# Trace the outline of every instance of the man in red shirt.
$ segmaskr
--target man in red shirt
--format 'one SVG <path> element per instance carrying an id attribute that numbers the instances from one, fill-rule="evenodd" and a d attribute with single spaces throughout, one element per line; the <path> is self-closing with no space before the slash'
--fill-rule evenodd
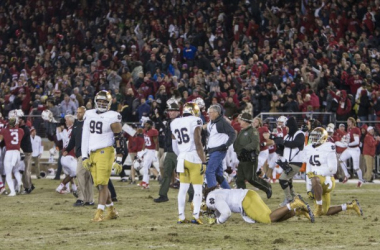
<path id="1" fill-rule="evenodd" d="M 141 128 L 137 129 L 137 127 L 133 125 L 131 126 L 136 130 L 136 134 L 133 136 L 129 136 L 128 141 L 128 153 L 130 158 L 132 162 L 135 160 L 137 153 L 143 149 L 144 143 L 143 131 Z M 135 177 L 135 169 L 132 165 L 131 167 L 130 180 L 130 184 L 136 184 Z"/>
<path id="2" fill-rule="evenodd" d="M 341 155 L 339 161 L 339 162 L 341 166 L 345 172 L 347 180 L 351 176 L 347 176 L 345 168 L 346 168 L 346 161 L 350 158 L 352 158 L 353 166 L 353 168 L 356 172 L 359 180 L 357 184 L 357 187 L 361 187 L 363 183 L 363 180 L 362 171 L 359 166 L 360 156 L 360 150 L 359 146 L 360 140 L 360 133 L 361 135 L 360 129 L 356 126 L 356 122 L 354 118 L 350 116 L 347 120 L 347 127 L 348 125 L 347 134 L 347 142 L 343 142 L 344 146 L 348 147 L 347 148 Z"/>
<path id="3" fill-rule="evenodd" d="M 363 153 L 366 165 L 366 171 L 364 175 L 365 182 L 366 181 L 372 182 L 373 180 L 373 176 L 374 158 L 375 154 L 377 145 L 379 144 L 380 138 L 379 136 L 374 137 L 374 128 L 370 125 L 367 129 L 367 133 L 364 140 L 363 147 Z"/>
<path id="4" fill-rule="evenodd" d="M 143 160 L 143 167 L 142 171 L 143 175 L 143 180 L 138 185 L 142 187 L 144 189 L 149 189 L 149 181 L 150 177 L 149 173 L 149 169 L 154 161 L 156 161 L 156 153 L 159 149 L 158 138 L 158 131 L 154 128 L 152 128 L 153 124 L 154 123 L 150 120 L 149 120 L 145 122 L 144 127 L 145 127 L 144 132 L 144 140 L 145 140 Z M 159 172 L 159 168 L 155 169 Z"/>
<path id="5" fill-rule="evenodd" d="M 4 140 L 6 149 L 4 160 L 4 166 L 6 177 L 7 183 L 11 193 L 7 196 L 15 196 L 16 194 L 14 183 L 12 177 L 12 172 L 15 177 L 17 181 L 18 188 L 18 192 L 22 192 L 22 184 L 21 175 L 17 168 L 20 161 L 20 147 L 21 141 L 24 135 L 24 131 L 16 126 L 18 123 L 18 117 L 13 117 L 9 119 L 8 128 L 4 128 L 0 133 L 0 141 Z"/>
<path id="6" fill-rule="evenodd" d="M 345 126 L 344 124 L 340 124 L 338 129 L 334 131 L 333 132 L 332 136 L 329 137 L 329 141 L 333 142 L 336 146 L 336 153 L 338 161 L 341 155 L 347 148 L 346 143 L 342 143 L 346 141 L 346 136 L 347 132 L 345 130 Z M 345 176 L 349 176 L 347 169 L 345 165 L 338 168 L 337 175 L 338 176 L 340 181 L 344 183 L 346 183 L 349 179 Z"/>

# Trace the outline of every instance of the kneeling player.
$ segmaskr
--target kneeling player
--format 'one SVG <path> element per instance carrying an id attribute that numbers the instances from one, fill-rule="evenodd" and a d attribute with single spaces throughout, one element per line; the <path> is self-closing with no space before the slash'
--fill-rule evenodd
<path id="1" fill-rule="evenodd" d="M 339 206 L 330 206 L 331 200 L 330 193 L 335 189 L 335 180 L 333 176 L 337 170 L 337 164 L 335 144 L 327 141 L 328 137 L 328 133 L 325 129 L 318 127 L 313 130 L 310 135 L 311 144 L 308 145 L 305 149 L 305 156 L 307 179 L 306 177 L 307 192 L 310 198 L 315 200 L 315 210 L 314 212 L 315 216 L 328 215 L 332 215 L 348 209 L 356 211 L 359 216 L 363 214 L 358 201 L 354 200 L 350 203 L 343 204 Z"/>
<path id="2" fill-rule="evenodd" d="M 278 222 L 286 220 L 296 215 L 298 212 L 306 214 L 310 221 L 314 223 L 314 216 L 308 204 L 302 200 L 301 196 L 296 196 L 293 201 L 278 209 L 271 211 L 261 198 L 258 193 L 252 190 L 244 189 L 217 189 L 211 188 L 205 192 L 206 205 L 208 209 L 215 211 L 215 218 L 208 219 L 210 224 L 216 223 L 220 224 L 226 222 L 231 215 L 231 213 L 240 213 L 245 221 L 249 223 L 256 223 L 254 222 L 265 223 Z"/>

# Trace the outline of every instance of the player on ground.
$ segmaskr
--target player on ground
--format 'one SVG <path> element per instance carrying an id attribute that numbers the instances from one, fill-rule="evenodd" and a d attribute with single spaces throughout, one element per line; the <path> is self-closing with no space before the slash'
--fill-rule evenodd
<path id="1" fill-rule="evenodd" d="M 231 215 L 231 213 L 240 213 L 245 221 L 249 223 L 267 223 L 284 221 L 296 215 L 298 210 L 305 213 L 311 222 L 314 222 L 314 216 L 308 204 L 302 200 L 300 195 L 296 196 L 293 201 L 278 209 L 271 211 L 261 198 L 258 193 L 252 190 L 244 189 L 219 189 L 211 188 L 210 190 L 206 190 L 205 193 L 206 204 L 208 208 L 215 211 L 216 218 L 209 219 L 210 224 L 218 223 L 219 224 L 226 222 Z"/>
<path id="2" fill-rule="evenodd" d="M 123 149 L 122 137 L 121 114 L 110 110 L 112 98 L 109 92 L 103 90 L 98 92 L 94 99 L 95 109 L 86 111 L 82 137 L 82 155 L 83 167 L 91 172 L 92 178 L 95 186 L 99 190 L 98 207 L 97 211 L 92 221 L 100 222 L 106 219 L 116 219 L 119 215 L 114 208 L 110 193 L 108 188 L 108 184 L 112 169 L 115 169 L 116 174 L 119 174 L 122 169 L 121 165 Z M 109 214 L 105 217 L 102 215 L 106 206 Z M 115 151 L 113 145 L 115 146 L 117 156 L 115 162 Z"/>
<path id="3" fill-rule="evenodd" d="M 202 199 L 202 192 L 203 176 L 207 166 L 206 159 L 201 140 L 201 133 L 203 122 L 196 114 L 200 111 L 196 103 L 186 103 L 183 108 L 183 117 L 174 119 L 171 123 L 171 130 L 173 139 L 172 144 L 174 152 L 178 155 L 177 162 L 177 171 L 180 175 L 180 186 L 178 196 L 178 204 L 179 218 L 177 223 L 189 223 L 190 221 L 185 218 L 185 214 L 186 194 L 192 182 L 194 191 L 193 205 L 194 203 L 193 218 L 190 223 L 199 224 L 204 224 L 199 218 Z"/>
<path id="4" fill-rule="evenodd" d="M 144 123 L 145 130 L 144 128 L 144 136 L 145 144 L 143 150 L 145 151 L 144 156 L 143 167 L 142 172 L 143 176 L 143 180 L 138 185 L 142 187 L 144 189 L 149 189 L 149 183 L 150 177 L 149 170 L 153 163 L 157 160 L 156 153 L 159 149 L 158 136 L 158 132 L 155 128 L 151 127 L 153 126 L 153 121 L 149 120 Z M 159 167 L 155 169 L 158 171 L 158 175 L 160 175 L 160 171 Z"/>
<path id="5" fill-rule="evenodd" d="M 8 127 L 1 130 L 0 135 L 0 141 L 4 140 L 6 149 L 4 160 L 4 167 L 6 178 L 7 183 L 11 193 L 7 196 L 15 196 L 16 194 L 14 183 L 12 177 L 12 172 L 16 179 L 18 187 L 18 191 L 21 192 L 22 190 L 22 177 L 19 171 L 18 172 L 18 167 L 20 159 L 20 145 L 25 131 L 15 126 L 18 124 L 18 118 L 16 117 L 9 118 Z"/>
<path id="6" fill-rule="evenodd" d="M 346 143 L 347 149 L 342 153 L 340 157 L 339 162 L 346 175 L 347 179 L 349 179 L 350 175 L 347 176 L 348 172 L 347 173 L 346 161 L 350 158 L 352 158 L 353 168 L 356 172 L 359 180 L 358 179 L 357 187 L 361 187 L 364 181 L 363 180 L 362 171 L 359 164 L 360 158 L 360 154 L 361 154 L 359 146 L 360 142 L 360 137 L 361 133 L 359 128 L 357 127 L 356 126 L 356 122 L 354 118 L 350 116 L 347 120 L 347 124 L 348 128 L 347 131 L 348 143 Z"/>
<path id="7" fill-rule="evenodd" d="M 339 206 L 330 206 L 331 202 L 330 193 L 335 189 L 335 180 L 333 175 L 336 173 L 337 167 L 336 153 L 335 144 L 328 141 L 328 134 L 326 130 L 320 127 L 317 127 L 311 133 L 309 139 L 311 143 L 305 147 L 305 152 L 306 172 L 307 173 L 306 182 L 307 193 L 310 198 L 315 200 L 315 209 L 314 214 L 315 216 L 328 215 L 333 215 L 348 209 L 356 211 L 359 216 L 363 214 L 358 201 L 354 200 L 350 203 L 343 204 Z"/>

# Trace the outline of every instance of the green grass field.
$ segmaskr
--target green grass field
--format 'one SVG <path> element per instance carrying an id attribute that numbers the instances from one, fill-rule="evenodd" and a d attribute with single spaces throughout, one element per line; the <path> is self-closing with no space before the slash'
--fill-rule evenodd
<path id="1" fill-rule="evenodd" d="M 138 249 L 380 249 L 380 196 L 380 186 L 376 184 L 368 184 L 359 189 L 353 184 L 337 184 L 332 197 L 332 204 L 339 204 L 350 201 L 355 198 L 359 199 L 365 215 L 360 217 L 353 213 L 343 212 L 337 216 L 317 218 L 313 225 L 305 219 L 295 217 L 287 221 L 268 225 L 262 224 L 251 224 L 245 223 L 239 214 L 234 214 L 224 225 L 177 225 L 177 190 L 170 189 L 169 196 L 170 202 L 155 204 L 152 199 L 157 197 L 159 185 L 156 181 L 151 182 L 151 190 L 142 190 L 136 186 L 114 181 L 119 200 L 115 205 L 121 216 L 117 220 L 94 223 L 90 221 L 97 207 L 73 207 L 76 198 L 70 194 L 60 195 L 54 191 L 59 183 L 49 179 L 33 180 L 36 188 L 31 195 L 21 195 L 14 197 L 0 196 L 1 213 L 0 218 L 0 249 Z M 274 194 L 270 200 L 264 199 L 264 193 L 258 191 L 270 208 L 275 209 L 282 200 L 283 196 L 278 183 L 273 184 Z M 305 185 L 301 183 L 295 183 L 295 190 L 305 196 Z M 190 204 L 187 205 L 188 218 L 191 218 Z"/>

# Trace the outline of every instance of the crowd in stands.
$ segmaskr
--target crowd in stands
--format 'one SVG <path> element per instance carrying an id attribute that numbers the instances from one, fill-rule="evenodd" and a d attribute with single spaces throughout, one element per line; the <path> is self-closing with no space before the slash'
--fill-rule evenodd
<path id="1" fill-rule="evenodd" d="M 226 117 L 233 117 L 235 113 L 247 112 L 254 116 L 262 112 L 320 111 L 336 112 L 338 120 L 344 120 L 353 115 L 364 121 L 380 120 L 379 64 L 380 60 L 380 0 L 297 0 L 244 0 L 240 1 L 216 0 L 153 0 L 149 1 L 97 0 L 25 0 L 19 1 L 5 0 L 0 2 L 0 88 L 1 114 L 6 117 L 11 109 L 22 109 L 24 113 L 38 115 L 46 108 L 51 109 L 57 119 L 63 114 L 74 114 L 78 106 L 93 107 L 93 98 L 98 90 L 111 90 L 113 97 L 112 110 L 120 111 L 125 122 L 138 122 L 143 116 L 156 117 L 163 116 L 167 101 L 171 96 L 183 103 L 199 97 L 203 98 L 207 108 L 210 104 L 219 103 L 224 107 Z"/>

